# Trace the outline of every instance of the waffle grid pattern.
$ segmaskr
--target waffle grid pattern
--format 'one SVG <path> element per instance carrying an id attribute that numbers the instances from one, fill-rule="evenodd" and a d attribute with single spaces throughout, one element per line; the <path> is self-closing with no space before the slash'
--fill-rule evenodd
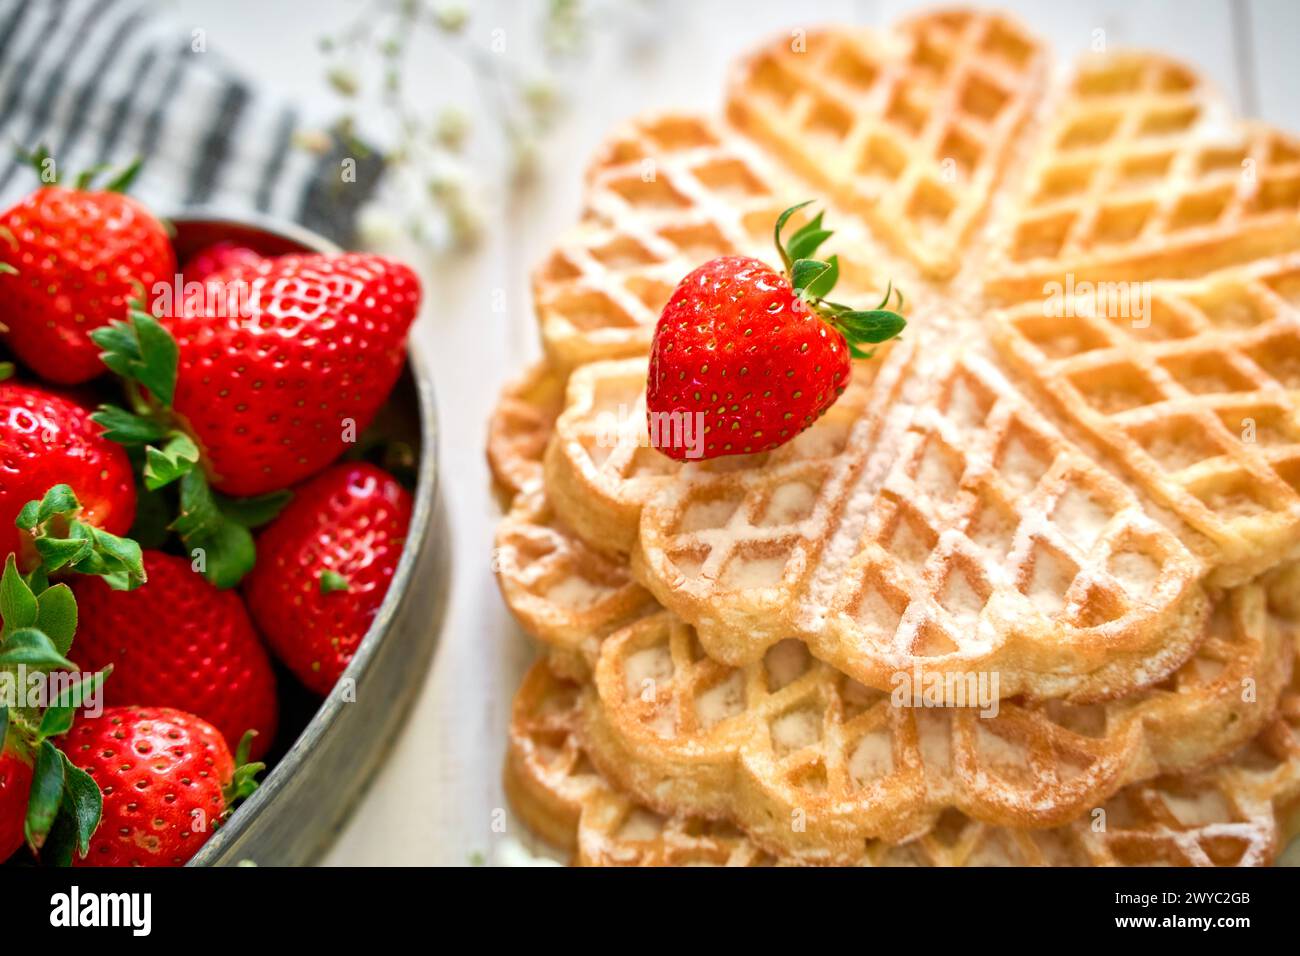
<path id="1" fill-rule="evenodd" d="M 928 833 L 903 845 L 867 840 L 852 864 L 864 866 L 1133 865 L 1214 866 L 1257 866 L 1271 863 L 1284 836 L 1282 821 L 1300 796 L 1300 691 L 1293 684 L 1286 693 L 1276 721 L 1224 765 L 1201 773 L 1126 787 L 1098 808 L 1104 813 L 1105 828 L 1095 828 L 1093 814 L 1071 824 L 1036 830 L 1004 828 L 971 820 L 957 811 L 947 811 Z M 581 686 L 559 679 L 540 661 L 528 674 L 515 697 L 505 778 L 512 804 L 531 828 L 558 846 L 573 850 L 575 862 L 584 866 L 787 865 L 796 861 L 771 856 L 731 824 L 686 816 L 659 814 L 614 789 L 594 768 L 582 748 Z"/>
<path id="2" fill-rule="evenodd" d="M 958 270 L 962 244 L 984 210 L 1005 166 L 1004 159 L 1038 96 L 1046 59 L 1041 45 L 1007 18 L 994 14 L 954 11 L 903 22 L 894 35 L 845 30 L 782 38 L 743 63 L 728 95 L 727 115 L 737 128 L 768 148 L 847 209 L 863 216 L 928 275 L 944 279 Z"/>
<path id="3" fill-rule="evenodd" d="M 1053 398 L 1061 414 L 1096 438 L 1139 484 L 1204 537 L 1204 556 L 1219 584 L 1245 581 L 1300 550 L 1300 290 L 1300 257 L 1290 257 L 1192 282 L 1157 283 L 1152 287 L 1150 315 L 1119 319 L 1085 299 L 1070 304 L 1071 321 L 1044 317 L 1041 309 L 1026 305 L 994 317 L 994 339 L 1009 361 Z"/>

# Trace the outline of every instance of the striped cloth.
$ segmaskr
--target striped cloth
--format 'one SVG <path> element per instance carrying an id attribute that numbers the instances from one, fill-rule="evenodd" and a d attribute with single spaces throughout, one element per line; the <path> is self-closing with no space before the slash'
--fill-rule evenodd
<path id="1" fill-rule="evenodd" d="M 185 207 L 204 207 L 236 218 L 254 212 L 298 222 L 346 246 L 352 237 L 356 210 L 372 193 L 384 165 L 375 152 L 355 156 L 334 136 L 320 152 L 295 145 L 297 129 L 320 129 L 307 114 L 307 107 L 251 86 L 215 52 L 195 52 L 193 35 L 136 0 L 0 0 L 0 209 L 6 208 L 39 185 L 32 170 L 13 156 L 16 149 L 47 145 L 63 179 L 103 162 L 119 168 L 141 155 L 146 162 L 130 193 L 163 216 Z M 341 161 L 350 154 L 356 161 L 356 182 L 342 182 Z"/>

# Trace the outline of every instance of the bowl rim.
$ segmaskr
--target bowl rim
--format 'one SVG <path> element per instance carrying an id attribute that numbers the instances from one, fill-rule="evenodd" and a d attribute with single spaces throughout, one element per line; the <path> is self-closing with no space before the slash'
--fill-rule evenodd
<path id="1" fill-rule="evenodd" d="M 438 532 L 434 522 L 439 488 L 436 409 L 433 384 L 422 348 L 414 336 L 407 336 L 407 362 L 415 386 L 421 443 L 410 528 L 419 530 L 407 536 L 397 568 L 381 606 L 340 680 L 351 678 L 358 686 L 373 666 L 376 651 L 388 631 L 406 591 L 416 585 L 414 571 L 421 552 L 433 543 L 429 539 Z M 313 745 L 336 724 L 346 703 L 334 690 L 322 700 L 314 715 L 259 787 L 204 844 L 189 863 L 201 866 L 217 862 L 228 844 L 233 844 L 254 818 L 286 787 L 288 781 L 311 755 Z M 165 217 L 169 222 L 228 224 L 234 227 L 263 231 L 301 246 L 307 252 L 335 253 L 343 251 L 339 245 L 301 225 L 262 214 L 237 215 L 205 207 L 190 207 Z M 368 783 L 367 779 L 358 791 L 358 797 Z"/>

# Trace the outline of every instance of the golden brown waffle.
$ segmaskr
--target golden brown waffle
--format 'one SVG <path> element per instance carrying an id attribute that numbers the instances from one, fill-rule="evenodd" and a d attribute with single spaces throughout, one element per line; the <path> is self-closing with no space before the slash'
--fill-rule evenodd
<path id="1" fill-rule="evenodd" d="M 1261 124 L 1229 125 L 1226 129 L 1193 70 L 1155 54 L 1127 52 L 1084 57 L 1040 144 L 1016 207 L 997 222 L 1001 247 L 987 286 L 993 294 L 1012 299 L 1042 298 L 1048 281 L 1127 280 L 1197 276 L 1228 265 L 1300 247 L 1300 140 Z"/>
<path id="2" fill-rule="evenodd" d="M 487 457 L 495 484 L 501 496 L 507 503 L 525 487 L 542 482 L 542 456 L 564 401 L 564 380 L 543 361 L 531 366 L 521 378 L 508 384 L 499 397 L 488 426 Z"/>
<path id="3" fill-rule="evenodd" d="M 898 842 L 929 831 L 943 811 L 954 807 L 971 818 L 1006 826 L 1044 826 L 1070 821 L 1129 783 L 1203 766 L 1244 744 L 1271 719 L 1295 653 L 1286 635 L 1268 622 L 1262 589 L 1248 585 L 1225 599 L 1196 655 L 1164 685 L 1103 705 L 1002 701 L 996 710 L 979 710 L 997 695 L 974 702 L 989 691 L 966 681 L 967 707 L 913 706 L 925 688 L 901 682 L 894 693 L 870 690 L 812 658 L 798 640 L 779 643 L 759 662 L 737 670 L 704 656 L 690 628 L 669 614 L 654 615 L 621 629 L 602 642 L 592 687 L 584 693 L 585 741 L 592 761 L 610 781 L 660 812 L 732 820 L 764 847 L 785 856 L 849 862 L 867 837 Z"/>
<path id="4" fill-rule="evenodd" d="M 773 259 L 772 228 L 781 210 L 808 198 L 806 188 L 778 175 L 757 151 L 720 125 L 700 117 L 669 115 L 645 117 L 627 125 L 603 147 L 588 176 L 584 219 L 562 239 L 533 277 L 534 298 L 545 348 L 555 368 L 565 371 L 585 362 L 646 353 L 661 309 L 682 277 L 704 262 L 719 255 L 752 255 L 767 260 Z M 825 255 L 839 254 L 841 280 L 836 294 L 879 300 L 887 282 L 874 265 L 869 240 L 846 218 L 829 213 L 838 233 L 822 248 Z"/>
<path id="5" fill-rule="evenodd" d="M 642 443 L 642 375 L 636 362 L 592 364 L 575 375 L 546 460 L 546 485 L 557 514 L 589 542 L 618 549 L 634 541 L 633 574 L 661 603 L 696 627 L 707 653 L 730 664 L 750 663 L 783 637 L 800 636 L 820 657 L 869 686 L 887 689 L 895 672 L 921 667 L 928 672 L 999 670 L 1003 695 L 1110 697 L 1160 680 L 1192 652 L 1206 604 L 1197 584 L 1199 564 L 1175 537 L 1143 512 L 1133 494 L 1053 430 L 989 364 L 960 352 L 919 366 L 916 351 L 903 343 L 879 361 L 859 363 L 855 385 L 818 425 L 768 456 L 678 466 Z M 632 409 L 617 435 L 599 424 L 613 404 Z"/>
<path id="6" fill-rule="evenodd" d="M 567 676 L 586 677 L 601 639 L 621 625 L 655 608 L 651 595 L 629 578 L 625 564 L 598 552 L 569 531 L 556 518 L 540 485 L 522 491 L 497 529 L 493 566 L 505 601 L 524 630 L 553 649 L 555 668 Z"/>
<path id="7" fill-rule="evenodd" d="M 1078 821 L 1054 828 L 1033 830 L 1004 828 L 974 821 L 953 810 L 943 814 L 931 832 L 902 846 L 866 839 L 852 864 L 872 866 L 901 865 L 954 866 L 1021 865 L 1157 865 L 1202 866 L 1266 865 L 1274 858 L 1282 838 L 1277 813 L 1293 806 L 1300 793 L 1300 689 L 1293 684 L 1285 694 L 1278 718 L 1229 762 L 1211 770 L 1127 787 Z M 540 661 L 527 675 L 515 698 L 504 781 L 510 801 L 525 823 L 554 845 L 574 850 L 579 865 L 767 865 L 778 862 L 729 824 L 681 816 L 662 816 L 613 789 L 586 758 L 581 742 L 581 686 L 559 679 Z"/>
<path id="8" fill-rule="evenodd" d="M 1063 301 L 1068 317 L 1045 316 L 1041 302 L 992 316 L 993 337 L 1008 361 L 1053 399 L 1060 413 L 1095 438 L 1138 484 L 1197 532 L 1188 542 L 1201 552 L 1217 583 L 1228 585 L 1246 580 L 1300 552 L 1300 310 L 1300 255 L 1218 273 L 1200 281 L 1151 284 L 1149 313 L 1122 318 L 1090 297 Z"/>
<path id="9" fill-rule="evenodd" d="M 738 129 L 771 151 L 840 206 L 858 214 L 928 275 L 943 278 L 957 271 L 968 236 L 982 216 L 1006 166 L 1011 147 L 1042 90 L 1046 58 L 1042 45 L 1014 20 L 1000 13 L 954 10 L 920 16 L 902 23 L 893 33 L 848 29 L 793 31 L 742 61 L 727 97 L 727 117 Z"/>
<path id="10" fill-rule="evenodd" d="M 863 835 L 896 839 L 926 831 L 946 808 L 959 807 L 972 817 L 1001 824 L 1038 825 L 1067 821 L 1129 782 L 1202 765 L 1244 743 L 1270 719 L 1291 664 L 1291 647 L 1265 614 L 1263 588 L 1243 586 L 1221 602 L 1196 655 L 1162 686 L 1104 705 L 1000 703 L 998 713 L 982 717 L 977 707 L 959 709 L 899 707 L 890 693 L 868 690 L 811 657 L 798 641 L 786 641 L 769 651 L 762 663 L 737 671 L 706 658 L 690 629 L 666 612 L 644 616 L 654 603 L 618 573 L 619 565 L 586 549 L 539 500 L 524 508 L 534 492 L 523 495 L 499 534 L 499 576 L 509 604 L 528 629 L 552 648 L 551 669 L 574 680 L 595 680 L 586 699 L 588 746 L 608 777 L 661 810 L 707 814 L 762 828 L 802 813 L 803 831 L 760 836 L 761 843 L 782 853 L 853 855 Z M 601 596 L 575 607 L 570 579 L 582 574 L 581 593 Z M 637 622 L 614 631 L 632 613 L 642 615 Z M 983 688 L 967 685 L 972 705 Z M 615 584 L 635 589 L 636 600 Z"/>
<path id="11" fill-rule="evenodd" d="M 613 553 L 627 553 L 635 545 L 641 509 L 652 497 L 673 483 L 685 466 L 650 447 L 646 422 L 645 390 L 647 367 L 646 359 L 594 363 L 576 370 L 569 380 L 564 410 L 556 425 L 556 437 L 545 453 L 546 487 L 566 521 L 590 543 Z M 769 461 L 813 461 L 833 458 L 843 450 L 851 425 L 863 413 L 871 384 L 882 365 L 874 361 L 855 363 L 850 386 L 825 415 L 781 449 L 769 455 L 733 456 L 701 462 L 690 467 L 702 473 L 722 473 L 759 466 Z"/>

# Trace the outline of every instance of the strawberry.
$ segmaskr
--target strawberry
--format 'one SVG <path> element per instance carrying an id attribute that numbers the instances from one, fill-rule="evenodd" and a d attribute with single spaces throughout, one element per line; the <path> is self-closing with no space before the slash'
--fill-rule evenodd
<path id="1" fill-rule="evenodd" d="M 129 530 L 135 514 L 136 497 L 131 466 L 123 447 L 102 437 L 88 409 L 67 398 L 43 388 L 11 382 L 0 382 L 0 513 L 0 559 L 10 553 L 18 553 L 25 566 L 32 562 L 31 538 L 15 528 L 15 519 L 28 501 L 42 497 L 55 483 L 67 483 L 79 498 L 83 521 L 117 536 Z"/>
<path id="2" fill-rule="evenodd" d="M 8 327 L 5 337 L 14 354 L 43 379 L 59 384 L 75 384 L 90 380 L 104 371 L 89 333 L 109 321 L 126 317 L 128 300 L 159 281 L 171 281 L 177 264 L 165 227 L 141 205 L 122 194 L 137 170 L 134 166 L 102 190 L 91 190 L 85 176 L 73 189 L 51 184 L 36 191 L 0 216 L 0 267 L 0 297 L 0 323 Z M 52 162 L 43 154 L 36 155 L 37 164 Z"/>
<path id="3" fill-rule="evenodd" d="M 419 304 L 419 281 L 408 267 L 380 257 L 359 254 L 287 256 L 220 271 L 206 281 L 222 294 L 204 310 L 190 302 L 182 315 L 160 322 L 141 310 L 93 334 L 107 364 L 127 380 L 132 410 L 104 405 L 94 417 L 111 440 L 145 448 L 144 484 L 152 491 L 180 479 L 180 514 L 172 526 L 190 551 L 201 550 L 207 555 L 205 574 L 220 587 L 232 586 L 253 566 L 254 554 L 249 527 L 283 502 L 277 493 L 328 465 L 353 442 L 383 404 L 400 373 L 405 358 L 405 337 Z M 254 505 L 229 501 L 228 496 L 253 496 Z"/>
<path id="4" fill-rule="evenodd" d="M 826 299 L 838 277 L 838 258 L 823 261 L 810 258 L 831 233 L 823 228 L 820 213 L 782 244 L 781 228 L 807 202 L 783 212 L 773 234 L 785 271 L 780 273 L 758 259 L 732 255 L 711 260 L 687 275 L 674 290 L 657 324 L 652 343 L 647 388 L 647 422 L 652 443 L 663 453 L 678 461 L 766 451 L 785 443 L 818 419 L 847 387 L 851 359 L 871 357 L 857 346 L 863 343 L 879 343 L 898 335 L 906 324 L 902 316 L 885 308 L 894 294 L 892 286 L 875 310 L 857 311 Z M 703 440 L 680 440 L 697 427 Z"/>
<path id="5" fill-rule="evenodd" d="M 419 281 L 408 267 L 379 257 L 361 254 L 288 256 L 221 272 L 208 280 L 225 282 L 226 318 L 192 311 L 169 322 L 180 352 L 173 408 L 200 447 L 213 486 L 228 495 L 247 496 L 282 489 L 314 473 L 337 457 L 370 421 L 386 399 L 404 366 L 406 334 L 419 306 Z M 246 291 L 247 315 L 240 317 L 241 284 Z"/>
<path id="6" fill-rule="evenodd" d="M 50 584 L 42 568 L 25 578 L 18 572 L 14 555 L 7 556 L 0 581 L 0 671 L 8 692 L 0 702 L 0 861 L 12 854 L 18 844 L 24 840 L 43 862 L 69 862 L 78 849 L 84 856 L 100 816 L 101 796 L 93 780 L 74 766 L 54 742 L 71 727 L 78 709 L 95 702 L 107 675 L 60 674 L 58 684 L 33 681 L 34 676 L 77 670 L 66 657 L 77 626 L 77 605 L 67 584 Z M 23 509 L 24 513 L 39 510 L 46 501 L 62 500 L 58 488 Z M 70 546 L 78 549 L 85 538 L 69 539 Z"/>
<path id="7" fill-rule="evenodd" d="M 191 859 L 236 803 L 256 787 L 253 777 L 262 767 L 258 764 L 244 765 L 240 754 L 233 758 L 221 734 L 213 726 L 187 712 L 161 707 L 109 707 L 98 718 L 80 718 L 67 736 L 67 755 L 72 764 L 89 775 L 103 793 L 102 819 L 90 840 L 88 854 L 75 864 L 85 866 L 179 866 Z"/>
<path id="8" fill-rule="evenodd" d="M 185 282 L 203 282 L 215 274 L 231 267 L 254 265 L 262 261 L 262 256 L 252 249 L 231 240 L 223 240 L 202 248 L 188 259 L 181 267 L 181 273 Z"/>
<path id="9" fill-rule="evenodd" d="M 400 558 L 411 515 L 411 496 L 394 478 L 372 464 L 354 463 L 335 465 L 296 490 L 294 499 L 258 537 L 258 562 L 244 583 L 249 609 L 275 654 L 308 688 L 321 695 L 328 694 L 352 658 L 382 602 Z"/>
<path id="10" fill-rule="evenodd" d="M 0 864 L 11 856 L 22 846 L 24 839 L 24 826 L 33 773 L 30 761 L 22 756 L 12 746 L 0 746 Z"/>
<path id="11" fill-rule="evenodd" d="M 189 560 L 149 549 L 142 554 L 149 582 L 135 591 L 115 591 L 97 577 L 78 577 L 71 583 L 81 617 L 73 655 L 81 668 L 95 672 L 112 665 L 112 679 L 105 684 L 104 701 L 108 706 L 133 705 L 183 708 L 218 728 L 233 749 L 248 730 L 257 731 L 249 755 L 259 760 L 274 738 L 278 710 L 274 673 L 241 598 L 234 591 L 220 591 L 193 570 Z"/>

